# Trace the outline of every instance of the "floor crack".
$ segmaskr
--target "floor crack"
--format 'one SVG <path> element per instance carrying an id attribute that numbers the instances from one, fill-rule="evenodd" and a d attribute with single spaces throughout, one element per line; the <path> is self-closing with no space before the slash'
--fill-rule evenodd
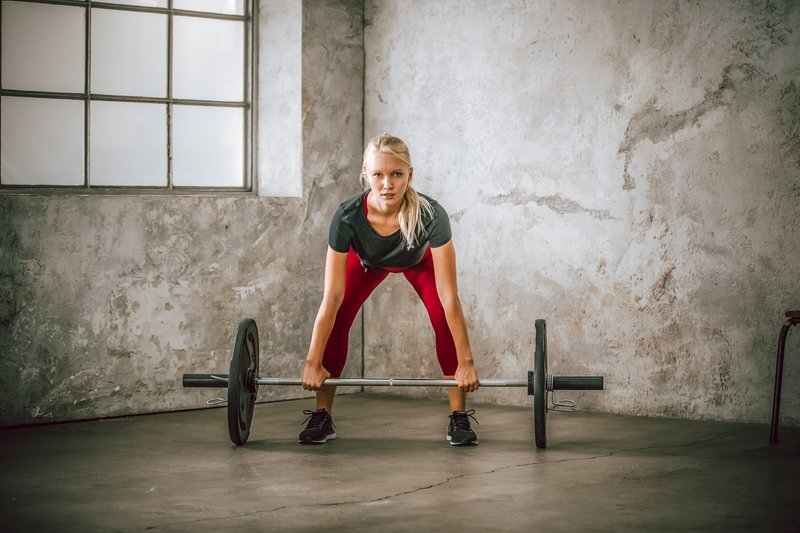
<path id="1" fill-rule="evenodd" d="M 505 470 L 517 468 L 524 468 L 539 465 L 545 466 L 572 462 L 596 460 L 626 453 L 647 450 L 678 448 L 684 448 L 728 438 L 738 434 L 734 432 L 726 434 L 679 444 L 646 446 L 634 448 L 623 448 L 596 455 L 574 458 L 567 458 L 555 460 L 540 460 L 518 464 L 506 465 L 489 470 L 476 472 L 471 472 L 449 477 L 442 481 L 373 499 L 296 505 L 284 505 L 270 509 L 258 510 L 241 514 L 184 521 L 147 527 L 146 530 L 156 530 L 163 527 L 194 523 L 227 520 L 274 513 L 289 509 L 335 507 L 340 506 L 373 504 L 436 488 L 466 477 L 481 475 L 488 475 Z"/>

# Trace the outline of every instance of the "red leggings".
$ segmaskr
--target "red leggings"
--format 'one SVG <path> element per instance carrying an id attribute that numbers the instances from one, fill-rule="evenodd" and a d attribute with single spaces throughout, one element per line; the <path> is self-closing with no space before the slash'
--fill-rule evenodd
<path id="1" fill-rule="evenodd" d="M 420 263 L 407 269 L 364 269 L 357 255 L 351 247 L 348 257 L 346 270 L 345 293 L 324 352 L 323 365 L 333 378 L 340 377 L 347 358 L 349 333 L 352 324 L 360 308 L 375 288 L 392 272 L 401 272 L 411 284 L 422 300 L 427 310 L 435 333 L 437 358 L 444 376 L 454 376 L 458 364 L 455 345 L 436 288 L 433 259 L 429 248 Z"/>

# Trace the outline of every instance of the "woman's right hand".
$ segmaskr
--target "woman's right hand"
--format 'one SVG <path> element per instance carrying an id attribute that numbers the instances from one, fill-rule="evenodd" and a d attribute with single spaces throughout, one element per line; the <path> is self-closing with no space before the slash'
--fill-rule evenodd
<path id="1" fill-rule="evenodd" d="M 320 364 L 306 363 L 301 380 L 303 389 L 309 391 L 315 391 L 320 389 L 326 380 L 330 377 L 330 373 Z"/>

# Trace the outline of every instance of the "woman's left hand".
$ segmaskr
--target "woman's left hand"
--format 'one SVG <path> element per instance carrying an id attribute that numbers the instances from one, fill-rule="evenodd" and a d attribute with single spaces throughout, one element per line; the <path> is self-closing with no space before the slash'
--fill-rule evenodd
<path id="1" fill-rule="evenodd" d="M 479 386 L 479 381 L 476 368 L 473 362 L 469 361 L 464 363 L 460 362 L 454 376 L 458 384 L 459 390 L 466 392 L 473 392 L 478 390 Z"/>

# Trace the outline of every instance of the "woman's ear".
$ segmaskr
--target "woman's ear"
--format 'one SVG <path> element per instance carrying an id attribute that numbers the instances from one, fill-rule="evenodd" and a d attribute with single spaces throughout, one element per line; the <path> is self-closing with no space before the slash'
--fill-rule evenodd
<path id="1" fill-rule="evenodd" d="M 409 184 L 412 182 L 413 178 L 413 167 L 410 167 L 409 170 Z"/>

